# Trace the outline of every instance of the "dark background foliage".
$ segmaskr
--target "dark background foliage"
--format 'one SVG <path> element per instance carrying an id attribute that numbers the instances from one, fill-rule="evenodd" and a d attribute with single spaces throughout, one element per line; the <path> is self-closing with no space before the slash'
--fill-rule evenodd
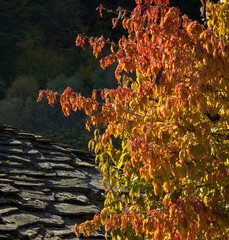
<path id="1" fill-rule="evenodd" d="M 87 149 L 87 142 L 92 134 L 83 129 L 85 117 L 83 113 L 79 112 L 72 114 L 68 118 L 64 117 L 57 103 L 54 109 L 47 105 L 47 101 L 43 99 L 42 103 L 36 103 L 36 99 L 38 95 L 39 89 L 53 89 L 61 93 L 64 88 L 71 86 L 76 91 L 82 92 L 85 96 L 90 96 L 93 88 L 108 88 L 115 87 L 116 83 L 114 75 L 114 66 L 104 72 L 99 66 L 99 61 L 94 59 L 90 48 L 82 49 L 75 47 L 75 39 L 78 33 L 84 33 L 89 36 L 102 36 L 117 41 L 121 35 L 126 34 L 121 27 L 116 29 L 112 29 L 111 20 L 115 15 L 104 13 L 104 17 L 100 18 L 99 14 L 95 9 L 102 3 L 106 8 L 115 10 L 120 6 L 131 11 L 135 6 L 135 0 L 105 0 L 101 1 L 87 0 L 42 0 L 38 1 L 34 0 L 0 0 L 0 105 L 0 120 L 28 131 L 34 132 L 70 145 L 75 148 Z M 195 20 L 201 21 L 200 10 L 201 5 L 199 0 L 171 0 L 171 5 L 178 7 L 191 18 Z"/>

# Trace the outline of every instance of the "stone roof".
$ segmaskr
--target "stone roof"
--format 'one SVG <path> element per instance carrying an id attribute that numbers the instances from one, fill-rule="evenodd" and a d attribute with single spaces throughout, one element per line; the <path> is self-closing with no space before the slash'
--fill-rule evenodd
<path id="1" fill-rule="evenodd" d="M 14 127 L 8 126 L 0 122 L 0 239 L 34 239 L 38 240 L 43 239 L 77 239 L 74 232 L 74 223 L 80 223 L 91 218 L 102 209 L 105 197 L 102 186 L 102 176 L 94 165 L 94 158 L 92 154 L 86 152 L 70 149 L 66 146 L 30 133 L 23 132 Z M 95 232 L 90 239 L 104 239 L 103 232 Z M 82 236 L 78 239 L 87 239 Z"/>

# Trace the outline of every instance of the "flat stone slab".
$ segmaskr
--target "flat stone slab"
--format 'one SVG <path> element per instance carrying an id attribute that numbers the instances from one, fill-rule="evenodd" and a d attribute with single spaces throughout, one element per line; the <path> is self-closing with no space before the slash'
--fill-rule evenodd
<path id="1" fill-rule="evenodd" d="M 37 191 L 25 190 L 21 190 L 19 194 L 18 194 L 22 199 L 26 198 L 39 200 L 43 201 L 47 201 L 50 202 L 55 200 L 54 195 L 54 193 L 48 193 L 48 194 L 41 191 Z"/>
<path id="2" fill-rule="evenodd" d="M 46 211 L 49 205 L 49 203 L 48 202 L 44 202 L 39 200 L 32 200 L 26 199 L 21 201 L 23 209 L 29 211 Z"/>
<path id="3" fill-rule="evenodd" d="M 24 150 L 24 154 L 29 155 L 39 155 L 40 153 L 38 150 L 34 149 L 24 149 L 23 152 Z"/>
<path id="4" fill-rule="evenodd" d="M 0 184 L 0 191 L 6 194 L 15 194 L 19 192 L 20 191 L 16 188 L 8 184 Z"/>
<path id="5" fill-rule="evenodd" d="M 57 227 L 64 226 L 64 222 L 65 223 L 61 216 L 56 215 L 49 213 L 44 213 L 40 214 L 36 214 L 36 216 L 40 218 L 39 223 L 40 223 L 45 226 Z"/>
<path id="6" fill-rule="evenodd" d="M 34 215 L 28 214 L 18 213 L 20 214 L 15 214 L 7 217 L 3 217 L 3 220 L 11 223 L 14 224 L 19 227 L 22 227 L 36 223 L 38 223 L 40 219 L 40 218 Z"/>
<path id="7" fill-rule="evenodd" d="M 99 212 L 100 210 L 100 209 L 93 205 L 87 206 L 83 206 L 70 204 L 64 203 L 57 203 L 59 204 L 54 204 L 53 209 L 54 213 L 56 213 L 60 215 L 74 216 L 85 215 L 93 215 Z"/>
<path id="8" fill-rule="evenodd" d="M 15 224 L 10 224 L 6 223 L 8 224 L 0 224 L 0 230 L 1 234 L 3 232 L 9 232 L 16 231 L 18 228 L 19 227 Z"/>
<path id="9" fill-rule="evenodd" d="M 35 160 L 39 161 L 52 162 L 59 162 L 66 163 L 70 163 L 72 162 L 72 158 L 64 156 L 60 157 L 60 156 L 42 155 L 40 156 L 35 156 Z"/>
<path id="10" fill-rule="evenodd" d="M 5 178 L 0 178 L 0 183 L 6 183 L 13 184 L 14 182 L 15 181 Z"/>
<path id="11" fill-rule="evenodd" d="M 55 189 L 59 189 L 63 191 L 68 191 L 85 192 L 89 192 L 91 191 L 88 185 L 83 181 L 76 178 L 72 178 L 70 179 L 64 179 L 52 180 L 48 180 L 46 181 L 46 185 L 48 188 Z"/>
<path id="12" fill-rule="evenodd" d="M 12 168 L 19 168 L 21 169 L 25 167 L 24 164 L 16 162 L 8 161 L 4 161 L 0 162 L 0 167 L 1 165 L 0 171 L 3 172 L 8 172 L 4 170 L 6 169 L 5 168 L 9 167 Z"/>
<path id="13" fill-rule="evenodd" d="M 27 156 L 25 157 L 15 155 L 6 153 L 2 153 L 0 148 L 0 159 L 3 160 L 7 160 L 11 162 L 16 162 L 25 164 L 29 164 L 30 162 L 30 160 Z M 23 152 L 22 149 L 21 151 Z"/>
<path id="14" fill-rule="evenodd" d="M 57 198 L 59 202 L 72 203 L 87 204 L 89 203 L 89 199 L 88 198 L 85 194 L 81 193 L 77 193 L 63 192 L 58 192 L 60 193 L 56 193 L 55 197 Z"/>
<path id="15" fill-rule="evenodd" d="M 46 162 L 38 162 L 37 165 L 40 169 L 55 169 L 68 170 L 72 170 L 75 169 L 71 166 L 67 164 L 62 163 Z"/>
<path id="16" fill-rule="evenodd" d="M 77 170 L 71 171 L 63 171 L 57 170 L 56 172 L 58 177 L 62 177 L 65 178 L 69 177 L 72 178 L 85 179 L 88 177 L 83 173 Z M 72 168 L 74 169 L 73 166 Z"/>
<path id="17" fill-rule="evenodd" d="M 7 215 L 11 213 L 16 212 L 19 210 L 17 207 L 7 206 L 3 206 L 5 207 L 0 207 L 0 216 L 4 215 L 5 213 Z"/>
<path id="18" fill-rule="evenodd" d="M 13 147 L 9 146 L 0 146 L 0 152 L 2 153 L 17 154 L 23 154 L 23 150 L 19 148 L 14 147 L 12 146 Z"/>
<path id="19" fill-rule="evenodd" d="M 18 146 L 22 144 L 22 142 L 17 140 L 13 138 L 10 139 L 0 140 L 0 145 L 14 145 Z"/>
<path id="20" fill-rule="evenodd" d="M 19 181 L 15 181 L 14 184 L 15 186 L 24 187 L 40 187 L 44 186 L 44 183 L 39 183 L 29 182 Z"/>
<path id="21" fill-rule="evenodd" d="M 41 226 L 32 226 L 28 228 L 23 228 L 19 230 L 20 235 L 24 237 L 28 237 L 32 238 L 30 237 L 35 237 L 40 229 L 41 229 Z"/>
<path id="22" fill-rule="evenodd" d="M 39 178 L 34 178 L 29 176 L 29 177 L 25 175 L 19 175 L 21 176 L 17 175 L 11 175 L 13 176 L 9 176 L 9 178 L 14 180 L 26 182 L 32 182 L 36 183 L 39 182 L 43 182 L 46 180 Z"/>
<path id="23" fill-rule="evenodd" d="M 45 177 L 45 173 L 41 171 L 37 171 L 24 169 L 9 169 L 9 173 L 12 174 L 32 176 L 41 177 Z"/>

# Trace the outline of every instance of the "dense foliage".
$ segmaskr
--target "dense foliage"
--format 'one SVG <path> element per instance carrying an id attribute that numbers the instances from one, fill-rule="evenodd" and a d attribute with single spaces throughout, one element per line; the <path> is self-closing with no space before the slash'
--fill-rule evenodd
<path id="1" fill-rule="evenodd" d="M 229 130 L 229 98 L 228 94 L 229 82 L 229 30 L 228 0 L 215 4 L 210 1 L 201 1 L 203 5 L 201 9 L 206 25 L 193 21 L 186 15 L 182 15 L 178 8 L 168 6 L 169 0 L 136 0 L 136 8 L 130 13 L 119 7 L 117 17 L 112 20 L 114 28 L 120 19 L 124 28 L 128 31 L 128 37 L 123 36 L 117 44 L 102 37 L 98 38 L 91 37 L 89 41 L 96 58 L 106 43 L 111 45 L 111 53 L 100 61 L 101 67 L 105 69 L 115 62 L 119 62 L 114 73 L 119 83 L 118 89 L 101 89 L 101 100 L 97 95 L 98 91 L 94 90 L 90 99 L 68 88 L 61 94 L 60 101 L 64 115 L 69 116 L 71 110 L 76 111 L 82 108 L 89 117 L 86 123 L 87 128 L 95 127 L 94 137 L 89 143 L 89 148 L 95 152 L 98 165 L 103 175 L 103 186 L 106 192 L 104 207 L 100 214 L 95 215 L 93 220 L 75 226 L 76 234 L 80 235 L 80 229 L 87 237 L 93 231 L 105 225 L 105 232 L 111 232 L 112 239 L 228 239 L 229 231 Z M 51 105 L 55 102 L 57 93 L 44 89 L 40 94 L 39 101 L 45 92 Z M 83 48 L 88 37 L 79 34 L 75 43 Z M 101 17 L 106 9 L 100 4 Z M 136 74 L 135 78 L 128 76 L 132 71 Z M 101 124 L 106 131 L 99 131 Z"/>
<path id="2" fill-rule="evenodd" d="M 103 34 L 107 38 L 117 41 L 123 34 L 127 36 L 126 32 L 120 27 L 122 23 L 118 23 L 118 27 L 113 29 L 110 21 L 110 17 L 115 17 L 114 13 L 107 14 L 101 19 L 96 9 L 98 6 L 98 1 L 88 0 L 43 0 L 39 1 L 31 0 L 0 0 L 0 27 L 1 31 L 0 40 L 0 121 L 13 125 L 19 128 L 37 133 L 49 138 L 54 138 L 60 142 L 69 143 L 72 147 L 87 149 L 87 141 L 91 136 L 83 128 L 79 127 L 85 119 L 83 113 L 72 115 L 68 120 L 63 118 L 59 109 L 49 109 L 45 102 L 38 106 L 34 101 L 37 96 L 38 89 L 51 88 L 60 91 L 69 86 L 87 96 L 89 96 L 93 88 L 105 88 L 116 87 L 116 83 L 113 69 L 102 71 L 92 55 L 90 48 L 84 51 L 74 46 L 76 33 L 80 32 L 89 35 L 99 36 Z M 199 0 L 174 0 L 170 3 L 179 7 L 193 19 L 199 19 L 200 15 L 199 12 L 200 4 Z M 120 5 L 129 10 L 135 7 L 135 0 L 104 0 L 99 2 L 104 4 L 108 9 L 116 10 Z M 105 48 L 103 52 L 100 56 L 109 52 Z"/>

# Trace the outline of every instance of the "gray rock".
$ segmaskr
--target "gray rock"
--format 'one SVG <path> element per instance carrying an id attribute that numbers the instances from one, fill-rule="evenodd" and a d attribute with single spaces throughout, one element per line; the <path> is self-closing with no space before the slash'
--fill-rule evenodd
<path id="1" fill-rule="evenodd" d="M 25 167 L 24 164 L 16 162 L 13 162 L 8 160 L 6 161 L 0 162 L 1 170 L 2 172 L 6 172 L 5 169 L 5 167 L 18 168 L 23 168 Z"/>
<path id="2" fill-rule="evenodd" d="M 3 217 L 3 220 L 11 223 L 13 227 L 13 225 L 15 225 L 19 227 L 24 227 L 28 225 L 34 224 L 38 222 L 39 222 L 40 218 L 31 214 L 21 213 L 17 214 L 11 215 L 7 217 Z"/>
<path id="3" fill-rule="evenodd" d="M 9 139 L 0 140 L 0 145 L 12 145 L 10 146 L 14 145 L 18 146 L 22 145 L 22 142 L 17 140 L 13 138 Z"/>
<path id="4" fill-rule="evenodd" d="M 15 181 L 14 184 L 15 186 L 22 187 L 40 187 L 44 186 L 44 183 L 40 183 L 28 182 L 19 181 Z"/>
<path id="5" fill-rule="evenodd" d="M 66 178 L 70 177 L 71 178 L 86 179 L 87 178 L 85 174 L 77 170 L 71 171 L 61 171 L 57 170 L 56 172 L 58 177 Z"/>
<path id="6" fill-rule="evenodd" d="M 63 157 L 57 156 L 46 155 L 43 155 L 39 156 L 35 156 L 35 160 L 39 161 L 52 162 L 70 163 L 72 162 L 72 158 L 71 158 L 67 156 L 61 156 Z"/>
<path id="7" fill-rule="evenodd" d="M 36 216 L 40 218 L 39 223 L 40 223 L 45 226 L 54 227 L 59 227 L 64 226 L 64 222 L 65 223 L 61 216 L 50 214 L 52 213 L 43 213 L 41 214 L 36 214 Z"/>
<path id="8" fill-rule="evenodd" d="M 53 212 L 60 215 L 75 216 L 80 216 L 78 215 L 86 216 L 90 215 L 90 216 L 95 214 L 99 212 L 100 211 L 97 207 L 93 205 L 89 206 L 83 206 L 70 204 L 64 203 L 53 204 Z"/>
<path id="9" fill-rule="evenodd" d="M 0 178 L 0 183 L 4 183 L 13 184 L 14 182 L 15 181 L 5 178 Z"/>
<path id="10" fill-rule="evenodd" d="M 35 149 L 34 149 L 23 149 L 24 153 L 24 154 L 29 155 L 37 155 L 41 153 L 37 150 Z"/>
<path id="11" fill-rule="evenodd" d="M 90 189 L 88 185 L 83 181 L 79 179 L 75 178 L 70 178 L 72 179 L 66 179 L 48 180 L 46 181 L 46 185 L 48 188 L 55 189 L 59 189 L 63 191 L 67 191 L 84 192 L 90 192 Z"/>
<path id="12" fill-rule="evenodd" d="M 17 212 L 19 209 L 17 207 L 5 206 L 4 207 L 0 207 L 0 216 L 7 214 L 6 215 L 13 213 L 13 212 Z"/>
<path id="13" fill-rule="evenodd" d="M 56 200 L 54 198 L 54 193 L 48 193 L 48 194 L 41 191 L 37 191 L 25 190 L 21 190 L 19 194 L 18 194 L 21 198 L 25 199 L 23 198 L 27 198 L 34 199 L 44 201 L 48 201 L 48 202 Z"/>
<path id="14" fill-rule="evenodd" d="M 16 154 L 23 154 L 23 150 L 19 148 L 14 147 L 12 146 L 13 147 L 9 146 L 0 146 L 0 151 L 1 153 Z"/>
<path id="15" fill-rule="evenodd" d="M 26 156 L 27 157 L 18 156 L 6 153 L 1 153 L 1 148 L 0 150 L 0 159 L 5 160 L 9 160 L 11 162 L 16 162 L 25 164 L 29 164 L 30 163 L 30 159 Z"/>
<path id="16" fill-rule="evenodd" d="M 0 231 L 1 233 L 6 232 L 10 232 L 15 231 L 19 228 L 18 227 L 16 224 L 12 224 L 6 223 L 8 224 L 0 224 Z"/>
<path id="17" fill-rule="evenodd" d="M 8 173 L 13 174 L 30 176 L 34 176 L 39 177 L 37 176 L 45 177 L 45 173 L 41 171 L 35 171 L 31 169 L 22 169 L 24 170 L 18 169 L 13 169 L 8 171 L 10 172 Z"/>
<path id="18" fill-rule="evenodd" d="M 16 175 L 12 175 L 8 177 L 11 179 L 21 181 L 32 182 L 36 183 L 37 182 L 43 182 L 46 180 L 37 178 L 30 177 L 23 175 L 18 176 L 20 175 L 18 175 L 14 176 Z"/>
<path id="19" fill-rule="evenodd" d="M 0 191 L 6 194 L 14 194 L 19 192 L 19 190 L 8 184 L 0 184 Z"/>
<path id="20" fill-rule="evenodd" d="M 59 192 L 58 194 L 57 192 L 55 196 L 58 200 L 58 202 L 72 203 L 87 204 L 89 203 L 89 199 L 88 198 L 85 194 L 81 193 L 77 193 L 63 192 Z"/>
<path id="21" fill-rule="evenodd" d="M 67 164 L 60 163 L 46 162 L 38 163 L 40 162 L 37 163 L 38 168 L 43 169 L 55 169 L 68 170 L 72 170 L 75 169 L 71 166 Z"/>
<path id="22" fill-rule="evenodd" d="M 23 237 L 27 237 L 32 238 L 30 237 L 35 237 L 41 228 L 41 226 L 32 226 L 28 228 L 23 228 L 19 230 L 20 235 Z"/>
<path id="23" fill-rule="evenodd" d="M 42 201 L 38 200 L 23 199 L 21 202 L 22 204 L 22 208 L 27 211 L 46 211 L 49 205 L 49 203 L 47 202 Z"/>

